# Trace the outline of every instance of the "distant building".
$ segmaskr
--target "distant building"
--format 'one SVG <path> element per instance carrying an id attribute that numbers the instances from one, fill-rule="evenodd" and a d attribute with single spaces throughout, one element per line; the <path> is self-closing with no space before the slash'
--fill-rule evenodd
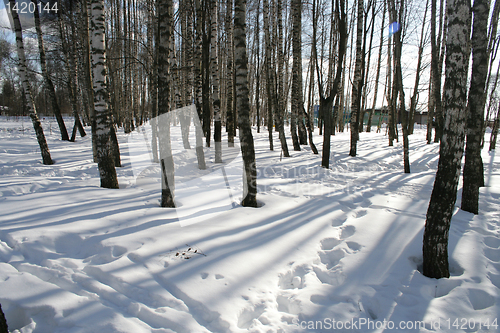
<path id="1" fill-rule="evenodd" d="M 420 124 L 427 124 L 428 112 L 426 111 L 424 111 L 420 113 L 418 112 L 416 112 L 414 118 L 415 123 Z"/>

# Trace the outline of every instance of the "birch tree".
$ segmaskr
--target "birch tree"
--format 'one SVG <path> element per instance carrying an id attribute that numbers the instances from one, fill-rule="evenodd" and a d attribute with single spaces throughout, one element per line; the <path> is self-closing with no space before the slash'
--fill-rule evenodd
<path id="1" fill-rule="evenodd" d="M 490 137 L 490 142 L 489 151 L 495 150 L 498 134 L 500 122 L 500 104 L 499 104 L 496 109 L 496 114 L 494 118 L 494 121 L 491 134 Z"/>
<path id="2" fill-rule="evenodd" d="M 483 165 L 481 157 L 481 144 L 482 126 L 484 117 L 485 99 L 485 85 L 487 77 L 488 65 L 488 59 L 487 48 L 488 44 L 487 31 L 487 26 L 489 14 L 489 0 L 475 0 L 472 9 L 474 16 L 472 38 L 471 36 L 472 56 L 472 70 L 468 101 L 467 132 L 467 136 L 465 152 L 465 161 L 463 173 L 463 188 L 461 209 L 478 215 L 479 205 L 479 187 L 481 186 L 483 174 Z"/>
<path id="3" fill-rule="evenodd" d="M 34 7 L 34 18 L 38 41 L 38 46 L 40 58 L 40 62 L 46 90 L 48 94 L 52 106 L 52 110 L 55 116 L 61 133 L 61 139 L 64 141 L 69 141 L 69 137 L 61 112 L 56 96 L 54 85 L 51 79 L 47 70 L 47 66 L 45 48 L 44 46 L 43 35 L 40 22 L 40 17 L 38 9 L 38 0 L 32 0 L 32 2 L 35 6 Z"/>
<path id="4" fill-rule="evenodd" d="M 288 150 L 288 146 L 285 134 L 285 118 L 288 92 L 285 86 L 285 71 L 287 71 L 285 64 L 285 50 L 283 32 L 283 0 L 276 0 L 276 19 L 275 23 L 277 27 L 274 32 L 279 35 L 275 37 L 277 50 L 276 50 L 278 63 L 276 65 L 278 72 L 277 76 L 278 84 L 278 92 L 275 98 L 275 102 L 279 112 L 276 112 L 275 121 L 278 128 L 282 152 L 284 157 L 290 157 Z"/>
<path id="5" fill-rule="evenodd" d="M 302 17 L 301 13 L 302 7 L 302 0 L 291 0 L 292 28 L 292 47 L 293 57 L 292 68 L 291 111 L 291 129 L 293 145 L 295 151 L 300 151 L 299 137 L 297 135 L 297 122 L 301 119 L 298 114 L 302 115 L 303 102 L 302 93 L 302 58 L 301 54 L 302 50 L 301 43 L 301 32 L 302 23 L 301 25 Z"/>
<path id="6" fill-rule="evenodd" d="M 26 106 L 34 128 L 41 152 L 43 164 L 50 165 L 53 163 L 40 120 L 39 120 L 33 98 L 31 87 L 29 83 L 24 46 L 22 29 L 18 13 L 16 10 L 11 10 L 16 38 L 16 43 L 18 58 L 18 68 L 23 90 L 23 94 L 27 103 Z M 15 0 L 10 0 L 10 8 L 14 8 L 15 4 Z"/>
<path id="7" fill-rule="evenodd" d="M 331 140 L 331 113 L 335 98 L 341 95 L 340 90 L 342 74 L 347 42 L 347 18 L 344 1 L 336 0 L 334 14 L 338 33 L 338 55 L 337 66 L 334 80 L 329 90 L 325 93 L 323 81 L 323 77 L 318 56 L 317 46 L 318 12 L 318 2 L 313 0 L 312 6 L 313 26 L 312 51 L 318 79 L 318 89 L 320 101 L 319 114 L 323 116 L 324 127 L 323 138 L 323 146 L 321 167 L 325 168 L 329 168 Z M 332 24 L 331 29 L 334 29 Z"/>
<path id="8" fill-rule="evenodd" d="M 376 105 L 378 93 L 379 82 L 381 66 L 382 53 L 384 37 L 384 33 L 381 33 L 380 36 L 379 49 L 378 54 L 377 67 L 375 79 L 375 85 L 374 89 L 372 107 L 370 111 L 367 125 L 366 132 L 371 132 L 372 122 L 374 112 Z M 383 4 L 382 21 L 381 26 L 383 31 L 385 23 L 386 9 L 386 1 L 384 1 Z M 380 114 L 379 119 L 382 119 L 382 114 Z"/>
<path id="9" fill-rule="evenodd" d="M 211 86 L 212 90 L 211 95 L 214 118 L 214 131 L 215 153 L 215 163 L 222 163 L 221 128 L 220 102 L 219 91 L 219 82 L 218 59 L 218 17 L 218 0 L 211 0 L 211 28 L 210 63 L 210 67 L 212 82 Z"/>
<path id="10" fill-rule="evenodd" d="M 416 111 L 419 93 L 419 87 L 422 69 L 422 60 L 426 37 L 425 36 L 426 21 L 428 9 L 428 4 L 429 0 L 426 0 L 424 15 L 422 23 L 421 32 L 418 50 L 417 60 L 417 64 L 415 76 L 415 80 L 413 93 L 411 97 L 410 104 L 409 119 L 408 123 L 409 129 L 408 127 L 409 134 L 413 134 L 414 126 L 414 116 Z"/>
<path id="11" fill-rule="evenodd" d="M 250 117 L 249 91 L 248 86 L 247 70 L 248 62 L 246 46 L 246 0 L 234 0 L 234 38 L 235 56 L 236 84 L 236 106 L 238 113 L 238 119 L 239 135 L 244 166 L 243 181 L 244 188 L 242 206 L 249 207 L 257 207 L 257 175 L 253 137 L 251 130 Z"/>
<path id="12" fill-rule="evenodd" d="M 395 73 L 394 77 L 392 91 L 393 89 L 392 97 L 393 105 L 394 107 L 399 97 L 399 113 L 401 120 L 403 135 L 403 147 L 404 173 L 410 173 L 409 151 L 408 126 L 408 119 L 405 107 L 405 96 L 403 86 L 402 68 L 401 64 L 402 44 L 402 30 L 407 26 L 404 24 L 405 16 L 405 0 L 400 0 L 396 2 L 395 0 L 388 0 L 389 6 L 389 12 L 390 20 L 400 28 L 393 33 L 394 47 L 394 69 Z"/>
<path id="13" fill-rule="evenodd" d="M 443 132 L 440 144 L 440 154 L 436 176 L 427 212 L 423 243 L 423 274 L 428 277 L 435 278 L 449 277 L 448 248 L 448 237 L 451 219 L 456 199 L 458 183 L 461 169 L 461 160 L 463 155 L 466 117 L 467 91 L 467 77 L 469 62 L 470 10 L 470 0 L 447 0 L 448 28 L 448 35 L 446 45 L 444 98 L 444 114 L 445 118 Z"/>
<path id="14" fill-rule="evenodd" d="M 158 31 L 159 35 L 158 40 L 158 110 L 159 120 L 158 124 L 159 128 L 159 136 L 161 175 L 162 190 L 161 201 L 161 207 L 175 208 L 174 195 L 174 164 L 171 147 L 170 136 L 170 119 L 169 114 L 171 107 L 171 76 L 170 72 L 172 47 L 171 39 L 173 31 L 173 4 L 172 0 L 158 0 Z"/>
<path id="15" fill-rule="evenodd" d="M 95 123 L 95 130 L 96 148 L 96 154 L 101 183 L 101 187 L 108 188 L 119 188 L 118 183 L 114 160 L 111 153 L 110 140 L 111 114 L 110 114 L 108 104 L 109 97 L 107 87 L 107 73 L 106 54 L 105 31 L 105 11 L 104 0 L 92 0 L 91 5 L 91 55 L 94 93 Z"/>
<path id="16" fill-rule="evenodd" d="M 234 147 L 235 128 L 234 103 L 234 77 L 233 64 L 234 60 L 233 26 L 233 0 L 226 0 L 226 11 L 225 24 L 227 52 L 227 57 L 226 61 L 227 66 L 226 83 L 227 90 L 226 101 L 226 128 L 228 135 L 228 147 Z"/>
<path id="17" fill-rule="evenodd" d="M 354 77 L 352 85 L 351 110 L 351 121 L 350 150 L 349 155 L 353 157 L 356 156 L 357 150 L 357 142 L 359 139 L 359 133 L 358 118 L 360 115 L 360 109 L 361 95 L 363 83 L 362 70 L 364 54 L 362 49 L 363 35 L 364 0 L 357 0 L 357 10 L 356 43 L 356 56 L 354 73 Z"/>
<path id="18" fill-rule="evenodd" d="M 272 52 L 271 36 L 269 20 L 269 0 L 263 0 L 263 14 L 264 36 L 265 45 L 264 52 L 264 70 L 266 83 L 265 87 L 267 103 L 267 110 L 268 118 L 267 116 L 268 138 L 271 151 L 274 150 L 273 137 L 273 115 L 276 113 L 274 100 L 275 88 L 274 80 L 275 78 L 275 71 L 271 69 L 272 67 L 272 62 L 271 58 Z"/>

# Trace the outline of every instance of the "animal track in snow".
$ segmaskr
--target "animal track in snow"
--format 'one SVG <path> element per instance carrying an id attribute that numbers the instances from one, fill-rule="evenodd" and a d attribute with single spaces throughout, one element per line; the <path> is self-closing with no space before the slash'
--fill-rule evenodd
<path id="1" fill-rule="evenodd" d="M 496 263 L 500 262 L 500 251 L 499 249 L 495 249 L 488 247 L 486 247 L 483 249 L 485 257 L 492 261 Z"/>
<path id="2" fill-rule="evenodd" d="M 324 251 L 320 251 L 319 254 L 321 262 L 326 265 L 327 269 L 330 269 L 334 267 L 339 264 L 340 260 L 345 257 L 345 252 L 341 249 L 335 249 L 337 250 Z"/>
<path id="3" fill-rule="evenodd" d="M 311 270 L 307 266 L 303 265 L 302 266 L 298 266 L 292 270 L 290 270 L 284 274 L 280 274 L 279 279 L 279 287 L 282 289 L 296 289 L 294 288 L 302 289 L 304 285 L 304 276 Z"/>
<path id="4" fill-rule="evenodd" d="M 237 326 L 242 329 L 246 329 L 250 328 L 250 327 L 255 320 L 259 320 L 257 319 L 264 313 L 265 309 L 265 305 L 264 304 L 260 304 L 254 307 L 244 309 L 240 315 L 238 317 L 238 322 Z"/>
<path id="5" fill-rule="evenodd" d="M 287 295 L 281 294 L 283 295 L 278 295 L 276 300 L 278 305 L 278 311 L 292 314 L 296 315 L 300 313 L 302 309 L 301 308 L 301 304 L 299 300 L 295 299 L 293 295 Z"/>
<path id="6" fill-rule="evenodd" d="M 462 281 L 456 280 L 445 279 L 441 279 L 436 287 L 435 296 L 437 298 L 442 297 L 447 295 L 454 289 L 462 284 Z"/>
<path id="7" fill-rule="evenodd" d="M 356 228 L 352 225 L 346 225 L 341 228 L 340 237 L 340 239 L 345 239 L 350 237 L 355 234 Z"/>
<path id="8" fill-rule="evenodd" d="M 339 239 L 335 238 L 326 238 L 322 240 L 321 241 L 321 249 L 324 250 L 331 250 L 341 242 Z"/>
<path id="9" fill-rule="evenodd" d="M 337 286 L 341 284 L 345 281 L 345 276 L 338 267 L 328 271 L 323 270 L 318 267 L 313 267 L 314 272 L 316 276 L 322 283 L 327 284 L 334 286 Z"/>
<path id="10" fill-rule="evenodd" d="M 489 279 L 492 283 L 494 285 L 498 288 L 500 288 L 500 276 L 499 274 L 489 273 Z"/>
<path id="11" fill-rule="evenodd" d="M 469 300 L 474 310 L 480 310 L 485 309 L 494 305 L 495 303 L 495 297 L 491 295 L 483 290 L 477 289 L 469 289 L 468 292 L 469 296 Z"/>
<path id="12" fill-rule="evenodd" d="M 363 209 L 362 209 L 358 211 L 355 211 L 353 214 L 354 219 L 355 218 L 360 218 L 366 215 L 367 215 L 367 210 Z"/>
<path id="13" fill-rule="evenodd" d="M 487 247 L 491 248 L 496 249 L 500 248 L 500 239 L 496 237 L 485 237 L 484 239 L 484 243 Z"/>
<path id="14" fill-rule="evenodd" d="M 101 265 L 109 263 L 117 259 L 127 252 L 126 248 L 119 246 L 113 246 L 109 247 L 103 247 L 101 252 L 91 256 L 82 261 L 85 263 L 89 263 L 92 265 Z"/>
<path id="15" fill-rule="evenodd" d="M 203 271 L 200 275 L 202 279 L 206 279 L 209 275 L 208 273 L 204 272 Z"/>
<path id="16" fill-rule="evenodd" d="M 224 277 L 224 276 L 220 274 L 216 274 L 215 277 L 217 280 L 223 279 Z"/>
<path id="17" fill-rule="evenodd" d="M 346 242 L 346 243 L 349 248 L 350 249 L 355 252 L 359 251 L 360 250 L 362 246 L 359 243 L 355 242 L 350 241 Z"/>

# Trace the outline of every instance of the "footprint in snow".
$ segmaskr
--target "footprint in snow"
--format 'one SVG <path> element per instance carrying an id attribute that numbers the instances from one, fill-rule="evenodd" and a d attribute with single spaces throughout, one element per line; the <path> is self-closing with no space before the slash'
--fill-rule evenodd
<path id="1" fill-rule="evenodd" d="M 442 279 L 438 281 L 438 285 L 436 287 L 435 294 L 435 298 L 439 298 L 447 295 L 454 289 L 462 284 L 462 281 L 458 280 Z"/>
<path id="2" fill-rule="evenodd" d="M 203 271 L 200 275 L 202 279 L 206 279 L 209 275 L 208 273 L 204 272 Z"/>
<path id="3" fill-rule="evenodd" d="M 498 274 L 493 273 L 489 273 L 488 277 L 492 284 L 496 286 L 498 288 L 500 288 L 500 275 Z"/>
<path id="4" fill-rule="evenodd" d="M 264 321 L 263 324 L 265 324 L 265 320 L 260 318 L 263 313 L 264 313 L 265 309 L 265 305 L 264 304 L 260 304 L 256 306 L 244 309 L 240 315 L 238 317 L 238 322 L 237 326 L 242 329 L 249 329 L 252 324 L 257 320 L 262 321 L 260 322 Z"/>
<path id="5" fill-rule="evenodd" d="M 483 241 L 486 246 L 490 248 L 496 249 L 500 248 L 500 238 L 494 237 L 485 237 Z"/>
<path id="6" fill-rule="evenodd" d="M 346 225 L 341 228 L 340 237 L 340 239 L 345 239 L 350 237 L 355 234 L 356 228 L 352 225 Z"/>
<path id="7" fill-rule="evenodd" d="M 287 273 L 279 275 L 279 280 L 278 284 L 281 289 L 302 289 L 304 286 L 304 277 L 310 270 L 306 265 L 296 266 L 293 270 L 289 270 Z"/>
<path id="8" fill-rule="evenodd" d="M 276 299 L 276 300 L 278 307 L 278 311 L 288 313 L 293 315 L 297 315 L 302 312 L 301 302 L 292 295 L 278 295 Z"/>
<path id="9" fill-rule="evenodd" d="M 468 289 L 468 297 L 471 304 L 474 310 L 482 310 L 490 307 L 494 305 L 495 304 L 495 300 L 496 298 L 485 291 L 484 290 L 471 288 L 472 289 Z"/>
<path id="10" fill-rule="evenodd" d="M 324 250 L 331 250 L 342 241 L 336 238 L 326 238 L 322 240 L 321 241 L 321 249 Z"/>
<path id="11" fill-rule="evenodd" d="M 499 263 L 500 261 L 500 249 L 494 249 L 489 247 L 485 247 L 483 250 L 485 256 L 490 260 L 496 263 Z"/>
<path id="12" fill-rule="evenodd" d="M 91 256 L 84 259 L 83 262 L 85 263 L 89 263 L 92 265 L 102 265 L 110 263 L 121 257 L 121 256 L 127 252 L 126 248 L 119 246 L 113 246 L 109 247 L 105 247 L 101 248 L 101 253 L 95 254 Z"/>
<path id="13" fill-rule="evenodd" d="M 327 269 L 331 269 L 340 263 L 340 260 L 345 257 L 345 253 L 344 250 L 340 249 L 335 249 L 337 250 L 321 251 L 319 253 L 320 259 L 322 263 L 326 265 Z"/>
<path id="14" fill-rule="evenodd" d="M 135 263 L 143 263 L 144 261 L 145 260 L 141 256 L 137 254 L 132 252 L 127 255 L 128 259 Z"/>
<path id="15" fill-rule="evenodd" d="M 360 250 L 362 246 L 359 243 L 355 242 L 350 241 L 346 242 L 346 243 L 349 249 L 353 251 L 354 252 L 356 252 Z"/>
<path id="16" fill-rule="evenodd" d="M 313 269 L 313 270 L 318 280 L 324 284 L 335 286 L 341 285 L 345 280 L 345 276 L 342 272 L 340 266 L 337 266 L 330 270 L 326 271 L 317 266 L 316 265 Z"/>
<path id="17" fill-rule="evenodd" d="M 353 217 L 356 218 L 360 218 L 367 215 L 367 210 L 363 209 L 355 212 L 354 211 Z"/>

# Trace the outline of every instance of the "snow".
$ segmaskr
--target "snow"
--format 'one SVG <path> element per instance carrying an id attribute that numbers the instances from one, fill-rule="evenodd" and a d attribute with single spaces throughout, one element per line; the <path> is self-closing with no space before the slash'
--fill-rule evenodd
<path id="1" fill-rule="evenodd" d="M 120 186 L 118 190 L 100 188 L 97 167 L 92 161 L 90 134 L 74 143 L 61 142 L 54 118 L 42 121 L 55 165 L 43 166 L 36 139 L 29 119 L 0 117 L 0 302 L 12 332 L 331 332 L 390 332 L 391 322 L 397 332 L 497 332 L 500 300 L 500 158 L 493 152 L 483 151 L 486 187 L 481 189 L 480 214 L 476 216 L 460 210 L 461 183 L 451 226 L 449 247 L 451 278 L 438 280 L 426 278 L 419 271 L 425 216 L 437 166 L 439 145 L 425 143 L 425 128 L 418 128 L 410 140 L 411 174 L 403 174 L 402 143 L 389 148 L 384 133 L 360 133 L 357 158 L 349 157 L 349 133 L 338 133 L 333 137 L 330 171 L 320 167 L 320 156 L 312 154 L 308 146 L 281 159 L 279 150 L 269 151 L 266 130 L 255 134 L 260 209 L 240 207 L 242 187 L 239 147 L 223 149 L 224 164 L 214 164 L 214 148 L 205 148 L 208 170 L 198 171 L 194 151 L 183 150 L 179 124 L 172 128 L 173 149 L 176 166 L 176 209 L 159 208 L 160 190 L 159 167 L 150 161 L 148 136 L 151 132 L 148 124 L 133 134 L 118 133 L 123 167 L 117 169 Z M 316 143 L 321 150 L 322 137 L 315 135 Z M 276 132 L 274 147 L 280 147 Z"/>

